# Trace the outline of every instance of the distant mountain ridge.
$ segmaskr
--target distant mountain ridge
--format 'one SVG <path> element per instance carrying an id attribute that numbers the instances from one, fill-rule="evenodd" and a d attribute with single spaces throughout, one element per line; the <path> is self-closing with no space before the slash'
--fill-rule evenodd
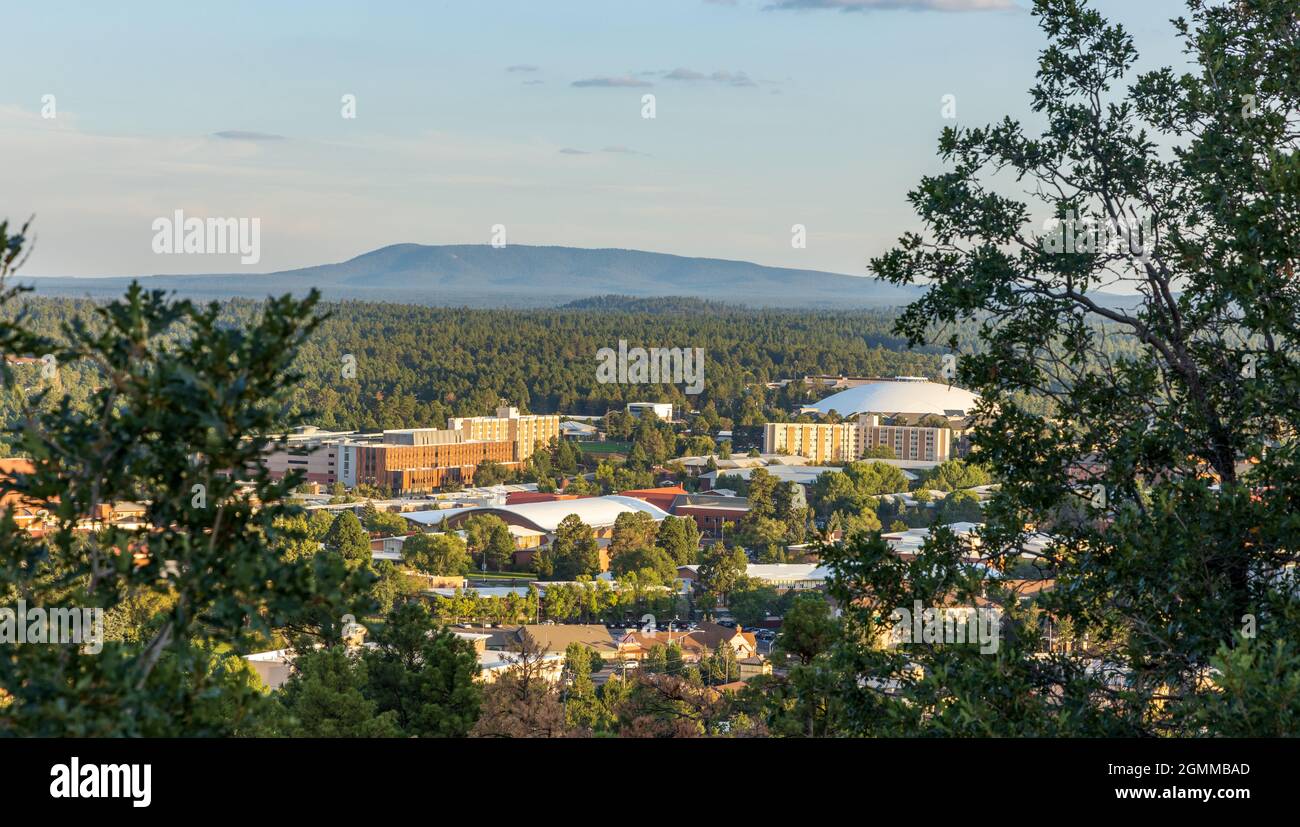
<path id="1" fill-rule="evenodd" d="M 138 277 L 145 287 L 167 289 L 197 299 L 241 297 L 258 298 L 286 292 L 303 293 L 316 286 L 327 300 L 385 301 L 442 306 L 499 307 L 548 307 L 613 294 L 632 298 L 691 297 L 728 304 L 767 307 L 834 308 L 902 306 L 918 297 L 924 288 L 894 286 L 866 277 L 811 270 L 771 267 L 743 261 L 682 256 L 634 250 L 515 245 L 506 246 L 394 244 L 336 263 L 262 274 L 163 275 Z M 34 287 L 38 294 L 104 298 L 121 294 L 132 277 L 27 277 L 19 280 Z"/>

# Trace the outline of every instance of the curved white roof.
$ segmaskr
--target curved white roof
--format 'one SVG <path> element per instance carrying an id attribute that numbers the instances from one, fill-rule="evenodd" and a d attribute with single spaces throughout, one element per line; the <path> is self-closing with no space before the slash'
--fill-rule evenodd
<path id="1" fill-rule="evenodd" d="M 479 513 L 491 513 L 504 518 L 509 516 L 539 531 L 554 532 L 565 517 L 575 513 L 586 524 L 593 527 L 612 526 L 619 514 L 635 511 L 645 512 L 658 521 L 670 515 L 648 502 L 631 497 L 611 495 L 607 496 L 516 504 L 512 505 L 451 509 L 440 511 L 404 513 L 404 517 L 425 525 L 437 523 L 448 517 Z"/>
<path id="2" fill-rule="evenodd" d="M 845 390 L 828 397 L 809 407 L 824 414 L 834 410 L 844 416 L 859 413 L 898 414 L 902 413 L 943 415 L 950 411 L 972 412 L 978 402 L 978 396 L 964 389 L 928 381 L 904 380 L 874 382 Z"/>

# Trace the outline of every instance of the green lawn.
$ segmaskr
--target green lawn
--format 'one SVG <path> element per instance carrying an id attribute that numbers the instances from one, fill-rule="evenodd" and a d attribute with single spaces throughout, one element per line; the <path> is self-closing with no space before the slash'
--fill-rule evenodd
<path id="1" fill-rule="evenodd" d="M 466 576 L 475 579 L 493 579 L 534 580 L 537 578 L 537 574 L 533 572 L 491 572 L 483 573 L 476 571 L 472 571 Z"/>
<path id="2" fill-rule="evenodd" d="M 630 451 L 632 446 L 631 442 L 609 441 L 604 442 L 584 442 L 578 443 L 582 451 L 586 453 L 603 454 L 622 453 L 626 453 Z"/>

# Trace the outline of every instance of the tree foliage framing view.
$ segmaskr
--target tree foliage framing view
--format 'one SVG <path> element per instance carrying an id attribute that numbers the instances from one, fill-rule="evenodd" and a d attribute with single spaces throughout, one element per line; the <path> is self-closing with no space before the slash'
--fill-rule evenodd
<path id="1" fill-rule="evenodd" d="M 0 513 L 0 605 L 103 610 L 107 627 L 116 616 L 144 605 L 145 628 L 132 631 L 140 639 L 107 641 L 100 652 L 89 646 L 5 646 L 0 661 L 0 730 L 13 734 L 53 736 L 216 736 L 237 732 L 248 713 L 264 699 L 246 662 L 234 655 L 269 641 L 276 630 L 307 627 L 336 638 L 338 618 L 351 609 L 344 592 L 359 593 L 365 574 L 349 574 L 340 555 L 293 555 L 288 550 L 295 540 L 286 521 L 297 513 L 285 496 L 301 481 L 296 474 L 273 481 L 258 460 L 295 421 L 284 402 L 297 376 L 291 366 L 298 349 L 319 324 L 314 297 L 269 299 L 259 320 L 245 328 L 220 325 L 217 304 L 201 307 L 133 286 L 124 298 L 97 308 L 98 325 L 72 321 L 58 341 L 31 332 L 20 314 L 0 324 L 0 354 L 41 359 L 43 364 L 89 366 L 95 381 L 88 410 L 74 409 L 55 395 L 55 381 L 28 390 L 29 414 L 15 429 L 16 447 L 31 460 L 31 472 L 4 475 L 0 495 L 44 516 L 41 532 L 19 531 L 11 508 Z M 94 531 L 77 530 L 112 503 L 145 502 L 149 529 L 109 525 Z M 0 310 L 22 292 L 1 282 L 20 260 L 27 227 L 12 235 L 0 224 Z M 7 388 L 17 375 L 6 358 L 0 373 Z"/>
<path id="2" fill-rule="evenodd" d="M 0 734 L 58 736 L 487 736 L 631 735 L 912 736 L 1276 736 L 1300 733 L 1297 556 L 1300 552 L 1300 328 L 1300 9 L 1293 0 L 1192 1 L 1174 26 L 1186 46 L 1187 68 L 1139 72 L 1132 38 L 1079 0 L 1035 0 L 1034 11 L 1048 40 L 1030 96 L 1038 131 L 1009 119 L 983 128 L 945 128 L 938 147 L 949 171 L 924 178 L 909 197 L 924 227 L 870 263 L 878 279 L 928 287 L 885 334 L 885 318 L 757 313 L 703 321 L 612 307 L 519 313 L 358 305 L 329 337 L 316 295 L 201 306 L 133 286 L 122 300 L 92 305 L 19 300 L 23 289 L 4 285 L 30 248 L 29 228 L 0 223 L 0 374 L 9 430 L 5 448 L 30 459 L 30 470 L 0 474 L 0 497 L 42 520 L 41 531 L 19 530 L 12 507 L 0 512 L 0 605 L 102 608 L 109 639 L 98 653 L 79 646 L 22 646 L 0 649 Z M 932 367 L 936 342 L 960 353 L 956 380 L 981 395 L 971 463 L 948 464 L 917 483 L 946 492 L 939 514 L 983 520 L 979 566 L 957 532 L 938 523 L 916 556 L 897 555 L 882 538 L 877 498 L 906 489 L 899 469 L 855 464 L 814 484 L 808 508 L 764 471 L 739 482 L 759 507 L 701 553 L 694 524 L 624 519 L 610 548 L 633 602 L 610 601 L 594 531 L 573 515 L 539 559 L 543 577 L 576 581 L 486 607 L 462 592 L 422 607 L 391 564 L 375 580 L 366 528 L 394 524 L 376 514 L 311 518 L 289 503 L 299 474 L 274 481 L 257 459 L 318 407 L 328 425 L 359 427 L 433 424 L 451 413 L 481 413 L 503 395 L 538 410 L 609 409 L 640 390 L 591 388 L 587 347 L 629 325 L 638 332 L 702 331 L 720 363 L 698 417 L 710 430 L 758 424 L 808 400 L 799 372 Z M 474 648 L 444 624 L 501 610 L 500 622 L 630 616 L 686 562 L 699 562 L 695 609 L 763 623 L 775 611 L 784 623 L 769 652 L 778 669 L 735 686 L 742 665 L 729 648 L 687 666 L 680 641 L 654 646 L 641 667 L 595 684 L 590 652 L 569 649 L 558 687 L 545 678 L 553 658 L 527 644 L 519 668 L 482 687 Z M 895 608 L 997 606 L 1002 616 L 995 650 L 923 642 L 886 646 Z M 847 539 L 819 547 L 838 614 L 818 593 L 785 594 L 749 578 L 745 544 L 774 553 L 824 526 Z M 416 540 L 408 548 L 428 575 L 500 566 L 511 548 L 503 525 L 482 521 L 462 540 Z M 636 437 L 625 473 L 645 474 L 674 455 L 669 425 L 608 415 L 610 435 Z M 242 655 L 278 644 L 302 653 L 284 689 L 268 698 Z M 377 375 L 339 393 L 322 378 L 353 343 Z M 577 451 L 559 447 L 532 460 L 539 480 L 578 472 Z M 356 656 L 341 643 L 347 614 L 375 621 L 374 647 Z M 146 529 L 94 523 L 104 505 L 142 502 Z M 617 490 L 611 466 L 568 490 Z M 400 317 L 406 327 L 388 341 L 371 335 L 373 321 Z M 969 490 L 991 480 L 999 485 L 988 503 Z M 897 337 L 919 349 L 907 355 L 888 350 Z M 781 377 L 797 379 L 778 389 L 754 389 Z M 702 433 L 683 444 L 713 450 Z"/>
<path id="3" fill-rule="evenodd" d="M 929 280 L 929 292 L 905 311 L 896 328 L 913 343 L 927 342 L 956 322 L 979 319 L 980 347 L 960 359 L 958 379 L 984 398 L 973 444 L 1003 486 L 986 512 L 985 551 L 1013 565 L 1032 531 L 1048 532 L 1054 540 L 1034 561 L 1057 581 L 1032 613 L 961 564 L 956 537 L 944 532 L 911 564 L 888 559 L 877 542 L 837 551 L 837 593 L 854 607 L 848 617 L 864 639 L 883 629 L 887 607 L 999 595 L 1008 612 L 998 656 L 911 646 L 911 660 L 853 644 L 840 648 L 848 667 L 846 730 L 861 733 L 1133 735 L 1295 735 L 1300 718 L 1295 564 L 1300 546 L 1300 484 L 1295 437 L 1300 418 L 1300 288 L 1295 271 L 1300 249 L 1300 8 L 1289 2 L 1188 3 L 1190 19 L 1175 20 L 1191 68 L 1132 73 L 1137 55 L 1128 34 L 1079 1 L 1039 0 L 1033 8 L 1049 38 L 1030 97 L 1045 126 L 1036 137 L 1011 119 L 984 128 L 945 128 L 939 150 L 950 171 L 925 178 L 909 197 L 926 228 L 871 262 L 876 276 L 898 284 Z M 1045 219 L 1118 230 L 1115 244 L 1060 246 L 1026 229 Z M 1112 357 L 1097 322 L 1139 344 L 1137 356 Z M 1016 402 L 1019 393 L 1052 399 L 1056 416 L 1035 415 Z M 1099 289 L 1137 294 L 1129 310 L 1108 306 L 1093 297 Z"/>

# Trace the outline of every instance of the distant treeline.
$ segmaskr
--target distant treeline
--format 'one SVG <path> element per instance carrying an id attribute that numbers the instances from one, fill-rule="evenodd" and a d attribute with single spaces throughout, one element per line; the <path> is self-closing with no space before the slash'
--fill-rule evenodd
<path id="1" fill-rule="evenodd" d="M 294 394 L 294 405 L 312 412 L 312 421 L 325 428 L 370 429 L 444 425 L 448 416 L 488 414 L 503 400 L 530 412 L 601 415 L 630 401 L 662 401 L 685 409 L 712 410 L 735 426 L 786 418 L 792 406 L 826 395 L 797 382 L 784 389 L 765 389 L 764 382 L 822 373 L 876 376 L 911 375 L 939 376 L 942 348 L 908 349 L 892 330 L 896 313 L 890 310 L 788 311 L 743 309 L 695 299 L 602 297 L 559 309 L 491 310 L 354 302 L 321 305 L 329 317 L 304 349 L 298 363 L 306 377 Z M 617 346 L 621 338 L 631 347 L 704 348 L 704 392 L 688 396 L 681 385 L 600 384 L 596 379 L 597 350 Z M 30 326 L 53 335 L 75 317 L 86 318 L 93 304 L 88 300 L 28 296 L 22 302 Z M 85 367 L 62 366 L 59 381 L 77 403 L 95 382 Z M 259 312 L 260 302 L 230 299 L 223 307 L 229 324 L 245 324 Z M 20 402 L 11 388 L 0 404 L 5 423 L 12 423 Z M 355 378 L 344 370 L 349 355 L 355 358 Z M 24 384 L 29 390 L 41 384 L 34 379 Z"/>

